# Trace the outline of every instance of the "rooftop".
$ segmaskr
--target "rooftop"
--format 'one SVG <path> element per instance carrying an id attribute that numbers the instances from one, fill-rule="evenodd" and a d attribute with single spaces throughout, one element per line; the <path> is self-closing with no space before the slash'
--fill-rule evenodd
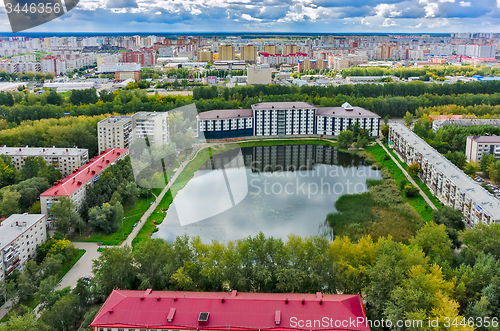
<path id="1" fill-rule="evenodd" d="M 215 110 L 203 112 L 198 114 L 198 118 L 201 120 L 220 119 L 228 119 L 242 117 L 253 117 L 253 113 L 252 109 L 226 109 L 222 110 Z"/>
<path id="2" fill-rule="evenodd" d="M 250 107 L 255 110 L 272 109 L 294 109 L 292 108 L 301 109 L 305 109 L 309 108 L 310 109 L 315 108 L 317 107 L 313 105 L 305 102 L 265 102 L 263 103 L 254 104 Z"/>
<path id="3" fill-rule="evenodd" d="M 493 135 L 491 136 L 468 136 L 467 138 L 479 143 L 500 143 L 500 136 Z"/>
<path id="4" fill-rule="evenodd" d="M 9 217 L 3 221 L 0 225 L 0 250 L 9 244 L 20 235 L 45 216 L 44 214 L 29 214 L 14 214 Z"/>
<path id="5" fill-rule="evenodd" d="M 313 330 L 334 330 L 339 328 L 334 326 L 314 325 L 293 325 L 294 317 L 298 320 L 322 320 L 324 316 L 334 320 L 357 320 L 358 317 L 365 318 L 365 311 L 359 295 L 324 295 L 320 293 L 312 294 L 251 293 L 225 292 L 202 292 L 138 291 L 114 290 L 110 295 L 90 325 L 92 327 L 124 328 L 175 329 L 196 330 L 200 328 L 216 330 L 294 330 L 302 329 Z M 370 330 L 363 323 L 348 329 L 353 330 Z"/>
<path id="6" fill-rule="evenodd" d="M 107 118 L 100 121 L 98 124 L 105 123 L 111 123 L 111 122 L 115 123 L 120 122 L 124 122 L 131 121 L 132 117 L 130 116 L 111 116 Z"/>
<path id="7" fill-rule="evenodd" d="M 316 113 L 319 116 L 342 117 L 351 118 L 363 118 L 367 117 L 380 118 L 380 116 L 364 108 L 358 107 L 350 107 L 352 108 L 346 107 L 323 107 L 317 108 Z"/>
<path id="8" fill-rule="evenodd" d="M 89 154 L 87 149 L 74 148 L 36 147 L 8 147 L 4 146 L 0 147 L 0 154 L 11 156 L 21 156 L 25 157 L 28 156 L 32 157 L 45 156 L 79 156 L 85 154 Z"/>
<path id="9" fill-rule="evenodd" d="M 113 149 L 108 149 L 88 162 L 86 165 L 76 169 L 74 173 L 56 182 L 53 187 L 42 193 L 40 196 L 69 196 L 98 175 L 120 157 L 128 153 L 128 149 L 120 149 L 117 148 Z"/>
<path id="10" fill-rule="evenodd" d="M 487 191 L 442 155 L 429 145 L 406 126 L 398 123 L 398 124 L 391 125 L 391 128 L 397 132 L 417 151 L 422 155 L 423 159 L 427 160 L 435 166 L 437 170 L 444 174 L 454 182 L 460 189 L 464 193 L 474 201 L 480 208 L 485 210 L 491 215 L 493 220 L 500 220 L 500 201 L 496 198 L 489 195 Z"/>
<path id="11" fill-rule="evenodd" d="M 500 126 L 500 119 L 445 119 L 443 120 L 437 120 L 432 123 L 435 124 L 433 123 L 444 125 L 456 125 L 460 126 L 481 125 L 489 125 Z"/>

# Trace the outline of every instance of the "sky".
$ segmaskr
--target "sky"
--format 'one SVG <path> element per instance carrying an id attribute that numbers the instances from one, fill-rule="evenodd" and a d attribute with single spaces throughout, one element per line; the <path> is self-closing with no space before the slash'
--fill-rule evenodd
<path id="1" fill-rule="evenodd" d="M 57 19 L 25 31 L 30 32 L 154 32 L 162 33 L 191 32 L 281 32 L 306 33 L 416 33 L 487 32 L 500 32 L 500 0 L 293 0 L 289 1 L 283 0 L 80 0 L 76 7 Z M 0 8 L 0 31 L 12 33 L 3 2 Z"/>

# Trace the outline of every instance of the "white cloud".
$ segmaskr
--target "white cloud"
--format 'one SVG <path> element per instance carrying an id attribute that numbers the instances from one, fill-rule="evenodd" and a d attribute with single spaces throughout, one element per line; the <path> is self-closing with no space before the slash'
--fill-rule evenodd
<path id="1" fill-rule="evenodd" d="M 381 3 L 383 4 L 376 5 L 374 9 L 376 13 L 376 16 L 385 17 L 395 17 L 403 15 L 401 10 L 397 11 L 397 6 L 394 4 Z"/>
<path id="2" fill-rule="evenodd" d="M 161 15 L 163 13 L 161 11 L 157 11 L 153 14 L 157 15 Z"/>
<path id="3" fill-rule="evenodd" d="M 253 21 L 260 22 L 263 20 L 255 18 L 247 14 L 243 14 L 242 13 L 241 18 L 248 21 Z"/>
<path id="4" fill-rule="evenodd" d="M 386 18 L 382 24 L 383 28 L 384 27 L 399 26 L 398 25 L 393 19 L 392 21 L 388 18 Z"/>
<path id="5" fill-rule="evenodd" d="M 464 7 L 471 7 L 471 2 L 461 1 L 460 0 L 459 6 Z"/>

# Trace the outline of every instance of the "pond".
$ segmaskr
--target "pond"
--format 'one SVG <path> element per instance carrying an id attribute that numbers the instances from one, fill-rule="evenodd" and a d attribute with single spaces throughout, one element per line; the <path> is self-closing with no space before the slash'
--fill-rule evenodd
<path id="1" fill-rule="evenodd" d="M 234 149 L 211 157 L 194 175 L 184 188 L 178 192 L 166 215 L 164 222 L 158 226 L 158 231 L 151 236 L 171 241 L 179 235 L 199 236 L 205 243 L 214 240 L 225 242 L 256 235 L 261 232 L 268 237 L 282 238 L 285 242 L 291 233 L 299 236 L 326 235 L 330 234 L 324 223 L 327 214 L 336 211 L 334 204 L 341 195 L 360 193 L 367 190 L 366 179 L 381 179 L 380 172 L 371 168 L 360 156 L 339 151 L 330 146 L 308 144 L 296 145 L 259 146 Z"/>

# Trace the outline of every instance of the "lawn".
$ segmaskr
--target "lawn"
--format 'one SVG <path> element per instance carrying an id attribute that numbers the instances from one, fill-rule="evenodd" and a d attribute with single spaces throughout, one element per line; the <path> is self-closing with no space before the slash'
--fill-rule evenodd
<path id="1" fill-rule="evenodd" d="M 389 156 L 380 145 L 376 144 L 377 145 L 371 146 L 366 148 L 366 151 L 372 155 L 383 167 L 388 169 L 391 175 L 395 180 L 399 189 L 400 187 L 400 182 L 407 181 L 406 177 L 398 166 L 392 160 Z M 425 221 L 429 221 L 432 220 L 432 209 L 427 203 L 421 195 L 417 195 L 416 197 L 410 198 L 405 197 L 405 201 L 408 202 Z M 416 180 L 416 182 L 420 187 L 434 203 L 437 207 L 441 205 L 436 203 L 437 198 L 433 197 L 426 185 L 422 183 L 420 179 Z"/>

